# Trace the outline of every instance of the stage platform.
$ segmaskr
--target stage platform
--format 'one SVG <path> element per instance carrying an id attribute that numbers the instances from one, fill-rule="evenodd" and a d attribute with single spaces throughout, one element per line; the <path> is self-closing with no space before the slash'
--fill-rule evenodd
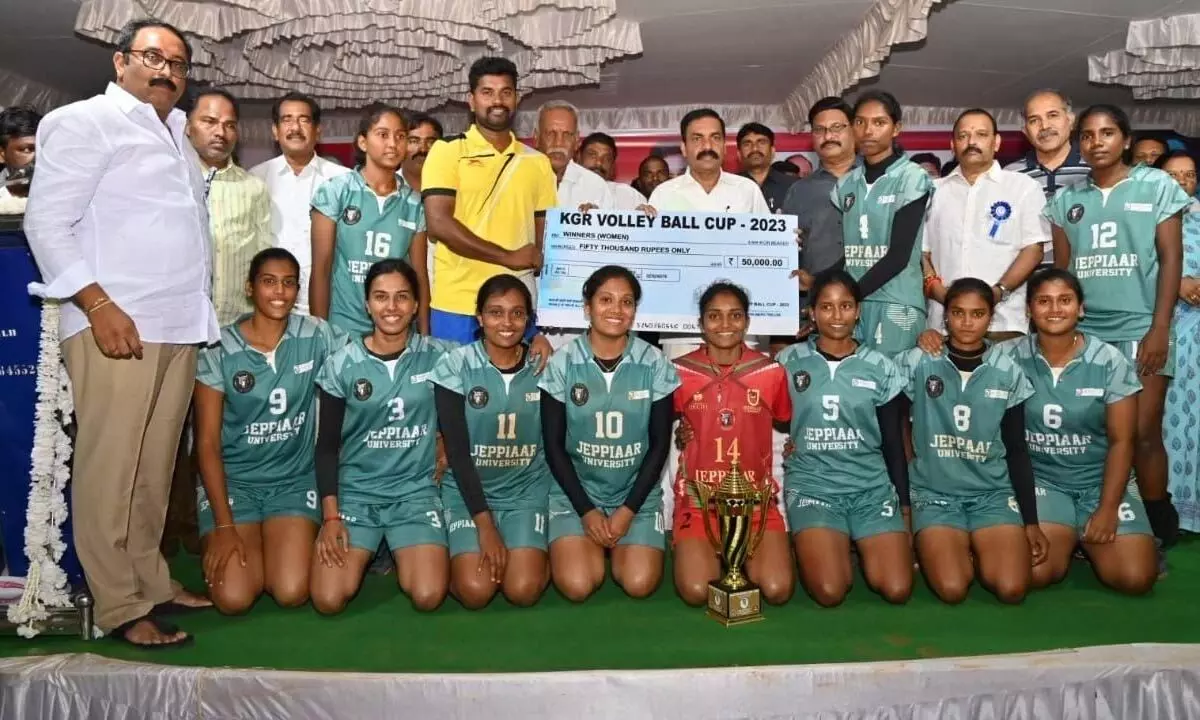
<path id="1" fill-rule="evenodd" d="M 1085 564 L 1077 562 L 1065 584 L 1033 595 L 1021 606 L 1005 607 L 977 588 L 963 606 L 944 607 L 921 585 L 907 607 L 889 607 L 860 585 L 842 607 L 822 611 L 800 593 L 788 606 L 768 608 L 762 624 L 726 629 L 680 603 L 667 585 L 647 601 L 630 601 L 610 584 L 584 605 L 572 605 L 552 592 L 533 609 L 515 609 L 500 600 L 481 612 L 468 612 L 451 601 L 433 614 L 416 613 L 395 590 L 394 576 L 370 576 L 362 593 L 342 617 L 322 618 L 309 609 L 281 610 L 266 599 L 244 617 L 228 618 L 209 612 L 183 618 L 179 623 L 198 637 L 193 648 L 145 653 L 106 639 L 88 642 L 68 637 L 0 640 L 0 718 L 444 718 L 733 718 L 1113 718 L 1124 720 L 1200 717 L 1200 540 L 1191 537 L 1169 554 L 1170 575 L 1146 598 L 1122 598 L 1099 587 Z M 175 564 L 178 579 L 196 585 L 199 563 L 187 557 Z"/>

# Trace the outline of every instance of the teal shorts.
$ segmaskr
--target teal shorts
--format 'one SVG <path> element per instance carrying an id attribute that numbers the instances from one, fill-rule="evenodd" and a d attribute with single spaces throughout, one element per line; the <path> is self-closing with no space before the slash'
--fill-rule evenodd
<path id="1" fill-rule="evenodd" d="M 999 525 L 1011 525 L 1024 526 L 1019 506 L 1012 491 L 995 491 L 966 496 L 954 496 L 916 488 L 911 491 L 912 517 L 914 534 L 931 527 L 940 526 L 971 532 Z"/>
<path id="2" fill-rule="evenodd" d="M 1038 481 L 1036 490 L 1039 521 L 1044 524 L 1057 524 L 1073 528 L 1080 536 L 1084 532 L 1087 522 L 1100 504 L 1101 488 L 1097 487 L 1081 490 L 1071 490 L 1049 483 Z M 1136 483 L 1131 481 L 1127 487 L 1117 513 L 1118 520 L 1117 535 L 1139 534 L 1150 535 L 1152 531 Z"/>
<path id="3" fill-rule="evenodd" d="M 628 531 L 617 544 L 622 545 L 639 545 L 665 550 L 665 518 L 662 510 L 661 497 L 651 496 L 635 516 Z M 587 536 L 581 520 L 567 498 L 562 493 L 552 493 L 549 502 L 549 540 L 551 544 L 562 537 Z M 609 515 L 620 506 L 597 508 Z"/>
<path id="4" fill-rule="evenodd" d="M 860 304 L 860 317 L 856 327 L 855 336 L 862 344 L 890 357 L 916 347 L 919 335 L 926 327 L 926 314 L 924 310 L 905 305 L 867 301 Z"/>
<path id="5" fill-rule="evenodd" d="M 786 510 L 789 528 L 792 533 L 810 529 L 823 528 L 835 530 L 855 540 L 892 532 L 907 532 L 896 490 L 890 485 L 861 493 L 838 495 L 804 492 L 796 488 L 785 489 Z"/>
<path id="6" fill-rule="evenodd" d="M 513 509 L 492 509 L 491 514 L 506 547 L 510 549 L 529 548 L 545 551 L 548 547 L 547 536 L 548 507 L 544 504 L 540 507 L 533 507 Z M 444 485 L 444 519 L 447 530 L 451 557 L 469 553 L 478 553 L 480 549 L 476 526 L 468 510 L 457 492 L 447 493 Z"/>
<path id="7" fill-rule="evenodd" d="M 233 482 L 227 484 L 228 502 L 235 524 L 253 524 L 277 517 L 301 517 L 309 519 L 319 526 L 321 517 L 319 500 L 314 477 L 310 475 L 301 480 L 283 483 L 276 482 L 258 485 L 246 485 Z M 199 534 L 203 536 L 211 532 L 215 524 L 210 503 L 204 489 L 201 485 L 197 490 L 197 515 Z"/>
<path id="8" fill-rule="evenodd" d="M 447 539 L 441 499 L 436 494 L 401 501 L 366 504 L 339 500 L 339 513 L 348 530 L 351 546 L 369 551 L 374 554 L 384 539 L 391 551 L 419 545 L 447 546 Z"/>
<path id="9" fill-rule="evenodd" d="M 1137 366 L 1137 354 L 1140 341 L 1126 340 L 1128 341 L 1107 341 L 1133 364 L 1136 372 Z M 1174 377 L 1176 369 L 1176 344 L 1173 332 L 1169 342 L 1167 358 L 1162 369 L 1156 374 L 1168 377 Z"/>

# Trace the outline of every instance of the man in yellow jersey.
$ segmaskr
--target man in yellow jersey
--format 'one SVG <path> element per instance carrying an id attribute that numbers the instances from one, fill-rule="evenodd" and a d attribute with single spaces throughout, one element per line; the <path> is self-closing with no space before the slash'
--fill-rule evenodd
<path id="1" fill-rule="evenodd" d="M 487 57 L 477 60 L 470 69 L 468 102 L 475 121 L 464 134 L 447 137 L 433 144 L 422 170 L 422 192 L 429 235 L 436 240 L 430 331 L 436 337 L 461 343 L 473 342 L 478 326 L 475 315 L 476 294 L 484 281 L 497 274 L 506 272 L 521 277 L 536 295 L 535 274 L 541 267 L 545 212 L 556 205 L 556 177 L 546 156 L 520 143 L 511 130 L 518 99 L 516 66 L 505 58 Z"/>

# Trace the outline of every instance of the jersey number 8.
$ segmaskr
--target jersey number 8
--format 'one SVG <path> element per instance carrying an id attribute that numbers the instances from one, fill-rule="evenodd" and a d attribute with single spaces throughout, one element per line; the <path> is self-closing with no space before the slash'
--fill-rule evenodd
<path id="1" fill-rule="evenodd" d="M 961 432 L 966 432 L 970 429 L 971 407 L 964 405 L 955 405 L 952 411 L 954 424 L 957 430 Z"/>

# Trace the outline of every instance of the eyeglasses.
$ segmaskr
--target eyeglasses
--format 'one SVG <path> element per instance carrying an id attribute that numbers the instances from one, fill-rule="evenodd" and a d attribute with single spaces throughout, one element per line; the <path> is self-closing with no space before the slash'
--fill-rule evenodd
<path id="1" fill-rule="evenodd" d="M 812 134 L 821 136 L 830 135 L 839 135 L 846 131 L 849 127 L 849 125 L 845 123 L 836 123 L 829 126 L 813 126 L 812 130 Z"/>
<path id="2" fill-rule="evenodd" d="M 190 64 L 184 61 L 169 60 L 156 50 L 129 50 L 128 55 L 140 56 L 140 60 L 145 67 L 152 70 L 161 70 L 165 65 L 169 65 L 171 75 L 181 79 L 186 79 L 190 72 Z"/>

